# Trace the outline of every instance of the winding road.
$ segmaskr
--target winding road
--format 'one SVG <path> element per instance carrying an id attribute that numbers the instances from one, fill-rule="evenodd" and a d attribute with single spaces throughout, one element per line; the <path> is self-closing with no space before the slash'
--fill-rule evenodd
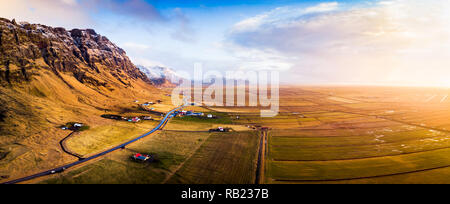
<path id="1" fill-rule="evenodd" d="M 9 181 L 8 181 L 1 184 L 15 184 L 26 181 L 41 177 L 58 173 L 61 173 L 70 168 L 87 162 L 89 161 L 103 156 L 120 149 L 124 149 L 125 147 L 142 139 L 164 128 L 170 119 L 174 117 L 174 113 L 182 109 L 188 104 L 187 101 L 187 97 L 183 100 L 185 101 L 185 105 L 183 105 L 168 112 L 165 116 L 161 121 L 158 126 L 157 126 L 149 132 L 139 137 L 127 142 L 105 151 L 92 156 L 73 163 L 69 164 L 53 169 L 32 175 L 25 177 Z"/>

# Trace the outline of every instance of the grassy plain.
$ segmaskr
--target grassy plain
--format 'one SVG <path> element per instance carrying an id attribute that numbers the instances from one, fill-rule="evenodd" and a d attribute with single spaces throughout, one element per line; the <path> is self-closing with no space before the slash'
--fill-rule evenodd
<path id="1" fill-rule="evenodd" d="M 168 125 L 166 130 L 130 145 L 124 150 L 116 151 L 101 159 L 67 172 L 38 182 L 45 183 L 57 183 L 72 184 L 95 183 L 118 184 L 147 184 L 170 183 L 251 183 L 255 181 L 256 156 L 259 138 L 256 132 L 242 126 L 234 125 L 235 132 L 229 133 L 209 133 L 208 130 L 213 127 L 217 127 L 224 124 L 218 124 L 199 122 L 194 122 L 174 119 Z M 152 124 L 133 124 L 117 122 L 109 126 L 103 126 L 89 130 L 73 137 L 70 142 L 70 147 L 80 153 L 91 154 L 111 145 L 120 143 L 124 140 L 134 138 L 139 133 Z M 155 163 L 137 163 L 129 158 L 135 153 L 140 153 L 158 155 L 160 161 Z"/>
<path id="2" fill-rule="evenodd" d="M 192 184 L 251 184 L 255 182 L 255 177 L 257 157 L 257 153 L 259 137 L 258 133 L 254 131 L 248 131 L 244 132 L 220 133 L 213 133 L 202 146 L 174 175 L 167 183 Z"/>
<path id="3" fill-rule="evenodd" d="M 266 183 L 450 183 L 449 155 L 450 147 L 450 108 L 447 98 L 450 90 L 442 88 L 361 87 L 346 87 L 282 87 L 280 94 L 280 114 L 273 118 L 260 118 L 257 111 L 233 111 L 233 108 L 221 108 L 221 111 L 229 111 L 232 115 L 241 117 L 234 123 L 267 126 L 271 128 L 266 159 L 265 179 Z"/>
<path id="4" fill-rule="evenodd" d="M 188 158 L 208 139 L 210 133 L 202 133 L 162 132 L 131 145 L 124 150 L 117 151 L 105 157 L 100 160 L 79 168 L 60 175 L 41 182 L 44 183 L 87 184 L 138 184 L 161 183 L 169 176 Z M 154 163 L 137 163 L 131 160 L 131 154 L 138 153 L 157 154 L 159 158 L 160 162 Z"/>
<path id="5" fill-rule="evenodd" d="M 121 121 L 114 121 L 108 125 L 104 125 L 82 132 L 76 133 L 66 140 L 66 144 L 67 148 L 76 153 L 85 157 L 96 153 L 109 148 L 118 144 L 120 144 L 142 135 L 152 129 L 157 125 L 158 121 L 144 121 L 140 123 L 132 123 Z"/>
<path id="6" fill-rule="evenodd" d="M 265 126 L 270 127 L 265 163 L 264 183 L 450 183 L 450 100 L 446 100 L 450 90 L 434 88 L 364 87 L 283 87 L 280 91 L 280 114 L 272 118 L 260 118 L 258 107 L 210 107 L 206 109 L 196 107 L 197 111 L 210 112 L 222 116 L 217 120 L 202 120 L 194 118 L 178 118 L 171 121 L 164 132 L 155 135 L 130 146 L 127 150 L 118 151 L 102 159 L 42 182 L 50 183 L 253 183 L 255 179 L 255 172 L 259 140 L 257 131 L 248 131 L 254 126 Z M 100 120 L 101 122 L 72 139 L 72 148 L 87 154 L 95 152 L 139 134 L 151 126 L 115 122 Z M 29 151 L 29 145 L 11 144 L 0 147 L 0 166 L 8 160 L 26 157 Z M 156 153 L 161 156 L 161 164 L 142 164 L 132 162 L 129 158 L 133 152 Z M 207 133 L 209 129 L 217 127 L 231 127 L 239 132 L 225 133 Z M 56 160 L 59 155 L 49 150 L 40 152 Z"/>

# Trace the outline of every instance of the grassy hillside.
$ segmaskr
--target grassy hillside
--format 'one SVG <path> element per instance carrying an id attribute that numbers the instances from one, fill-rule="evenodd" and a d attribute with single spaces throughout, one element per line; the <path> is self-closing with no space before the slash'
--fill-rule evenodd
<path id="1" fill-rule="evenodd" d="M 11 178 L 25 175 L 39 170 L 51 168 L 74 159 L 69 156 L 65 155 L 59 146 L 59 141 L 71 132 L 60 130 L 59 126 L 72 121 L 81 122 L 89 125 L 94 128 L 110 124 L 112 121 L 99 117 L 104 113 L 123 113 L 129 111 L 140 112 L 138 107 L 134 100 L 149 101 L 160 99 L 163 93 L 142 81 L 136 81 L 133 88 L 118 88 L 113 91 L 107 90 L 99 92 L 75 80 L 70 76 L 62 74 L 62 77 L 66 78 L 66 83 L 50 72 L 43 72 L 39 76 L 35 76 L 32 82 L 18 86 L 6 87 L 0 87 L 0 110 L 1 115 L 0 132 L 0 176 L 6 176 Z"/>
<path id="2" fill-rule="evenodd" d="M 42 183 L 59 184 L 57 183 L 72 184 L 88 184 L 92 183 L 97 184 L 139 184 L 162 183 L 199 148 L 210 135 L 209 133 L 199 133 L 193 134 L 189 132 L 163 132 L 151 136 L 131 145 L 126 150 L 117 151 L 98 161 L 71 171 L 60 175 L 56 175 L 48 179 L 40 182 Z M 159 158 L 160 162 L 154 163 L 139 163 L 131 160 L 130 156 L 135 152 L 157 154 Z"/>

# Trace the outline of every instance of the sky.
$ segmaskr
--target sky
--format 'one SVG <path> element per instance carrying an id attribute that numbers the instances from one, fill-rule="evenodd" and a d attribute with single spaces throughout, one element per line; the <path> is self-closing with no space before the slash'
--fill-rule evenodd
<path id="1" fill-rule="evenodd" d="M 177 70 L 191 71 L 196 63 L 202 63 L 205 69 L 222 71 L 233 70 L 279 70 L 282 83 L 299 84 L 348 85 L 352 84 L 375 85 L 430 86 L 443 86 L 450 87 L 450 82 L 447 78 L 450 74 L 450 0 L 328 0 L 296 0 L 239 0 L 216 1 L 210 0 L 66 0 L 0 0 L 0 17 L 67 28 L 92 28 L 126 50 L 128 55 L 134 63 L 148 66 L 164 66 Z"/>

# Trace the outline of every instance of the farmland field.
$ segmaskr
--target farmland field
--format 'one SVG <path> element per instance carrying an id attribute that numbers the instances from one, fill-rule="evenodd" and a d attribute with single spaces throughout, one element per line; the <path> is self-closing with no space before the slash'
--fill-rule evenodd
<path id="1" fill-rule="evenodd" d="M 74 170 L 62 175 L 43 181 L 43 183 L 98 183 L 115 184 L 120 183 L 124 184 L 161 183 L 181 164 L 202 145 L 205 140 L 209 137 L 209 133 L 195 133 L 197 134 L 177 132 L 163 132 L 131 145 L 125 150 L 118 151 L 100 160 Z M 137 163 L 131 160 L 130 155 L 137 152 L 158 155 L 160 162 L 152 164 L 147 164 Z"/>
<path id="2" fill-rule="evenodd" d="M 361 87 L 283 87 L 280 91 L 280 113 L 274 118 L 260 118 L 259 107 L 195 107 L 196 110 L 214 114 L 219 117 L 215 119 L 188 118 L 175 118 L 167 125 L 164 131 L 87 165 L 54 177 L 39 181 L 46 183 L 117 183 L 220 184 L 248 184 L 255 183 L 258 177 L 262 183 L 272 184 L 327 183 L 450 183 L 450 177 L 450 108 L 447 100 L 427 100 L 433 95 L 445 97 L 450 91 L 446 89 L 413 88 Z M 152 122 L 130 126 L 112 125 L 108 127 L 95 127 L 79 134 L 68 142 L 69 146 L 81 154 L 91 154 L 139 133 L 152 126 Z M 130 155 L 137 152 L 160 155 L 160 163 L 142 164 L 130 161 Z M 257 176 L 258 156 L 261 138 L 261 127 L 269 127 L 262 159 L 262 175 Z M 230 127 L 235 131 L 228 133 L 208 133 L 209 128 Z M 116 136 L 106 136 L 115 130 L 115 126 L 122 127 Z M 81 143 L 76 140 L 86 141 Z"/>
<path id="3" fill-rule="evenodd" d="M 254 132 L 232 132 L 234 133 L 219 134 L 221 133 L 212 134 L 202 147 L 186 163 L 168 182 L 169 183 L 209 184 L 250 184 L 254 183 L 255 179 L 256 164 L 257 152 L 255 151 L 258 147 L 259 136 Z"/>
<path id="4" fill-rule="evenodd" d="M 265 183 L 423 183 L 450 183 L 450 111 L 449 102 L 446 98 L 450 91 L 446 89 L 430 88 L 356 87 L 283 87 L 280 91 L 280 114 L 273 118 L 261 118 L 257 111 L 233 111 L 233 108 L 221 108 L 220 111 L 226 111 L 234 117 L 239 116 L 240 120 L 233 120 L 236 124 L 270 127 L 265 162 L 264 179 Z"/>
<path id="5" fill-rule="evenodd" d="M 254 182 L 258 136 L 255 131 L 244 131 L 228 133 L 210 133 L 206 131 L 199 131 L 167 130 L 149 137 L 131 145 L 123 150 L 117 151 L 103 158 L 58 176 L 39 181 L 40 183 L 89 184 L 151 184 L 174 183 L 250 183 Z M 135 162 L 130 157 L 135 153 L 158 155 L 159 162 L 143 163 Z M 189 124 L 189 127 L 193 127 L 197 124 Z M 229 172 L 229 168 L 235 169 Z"/>

